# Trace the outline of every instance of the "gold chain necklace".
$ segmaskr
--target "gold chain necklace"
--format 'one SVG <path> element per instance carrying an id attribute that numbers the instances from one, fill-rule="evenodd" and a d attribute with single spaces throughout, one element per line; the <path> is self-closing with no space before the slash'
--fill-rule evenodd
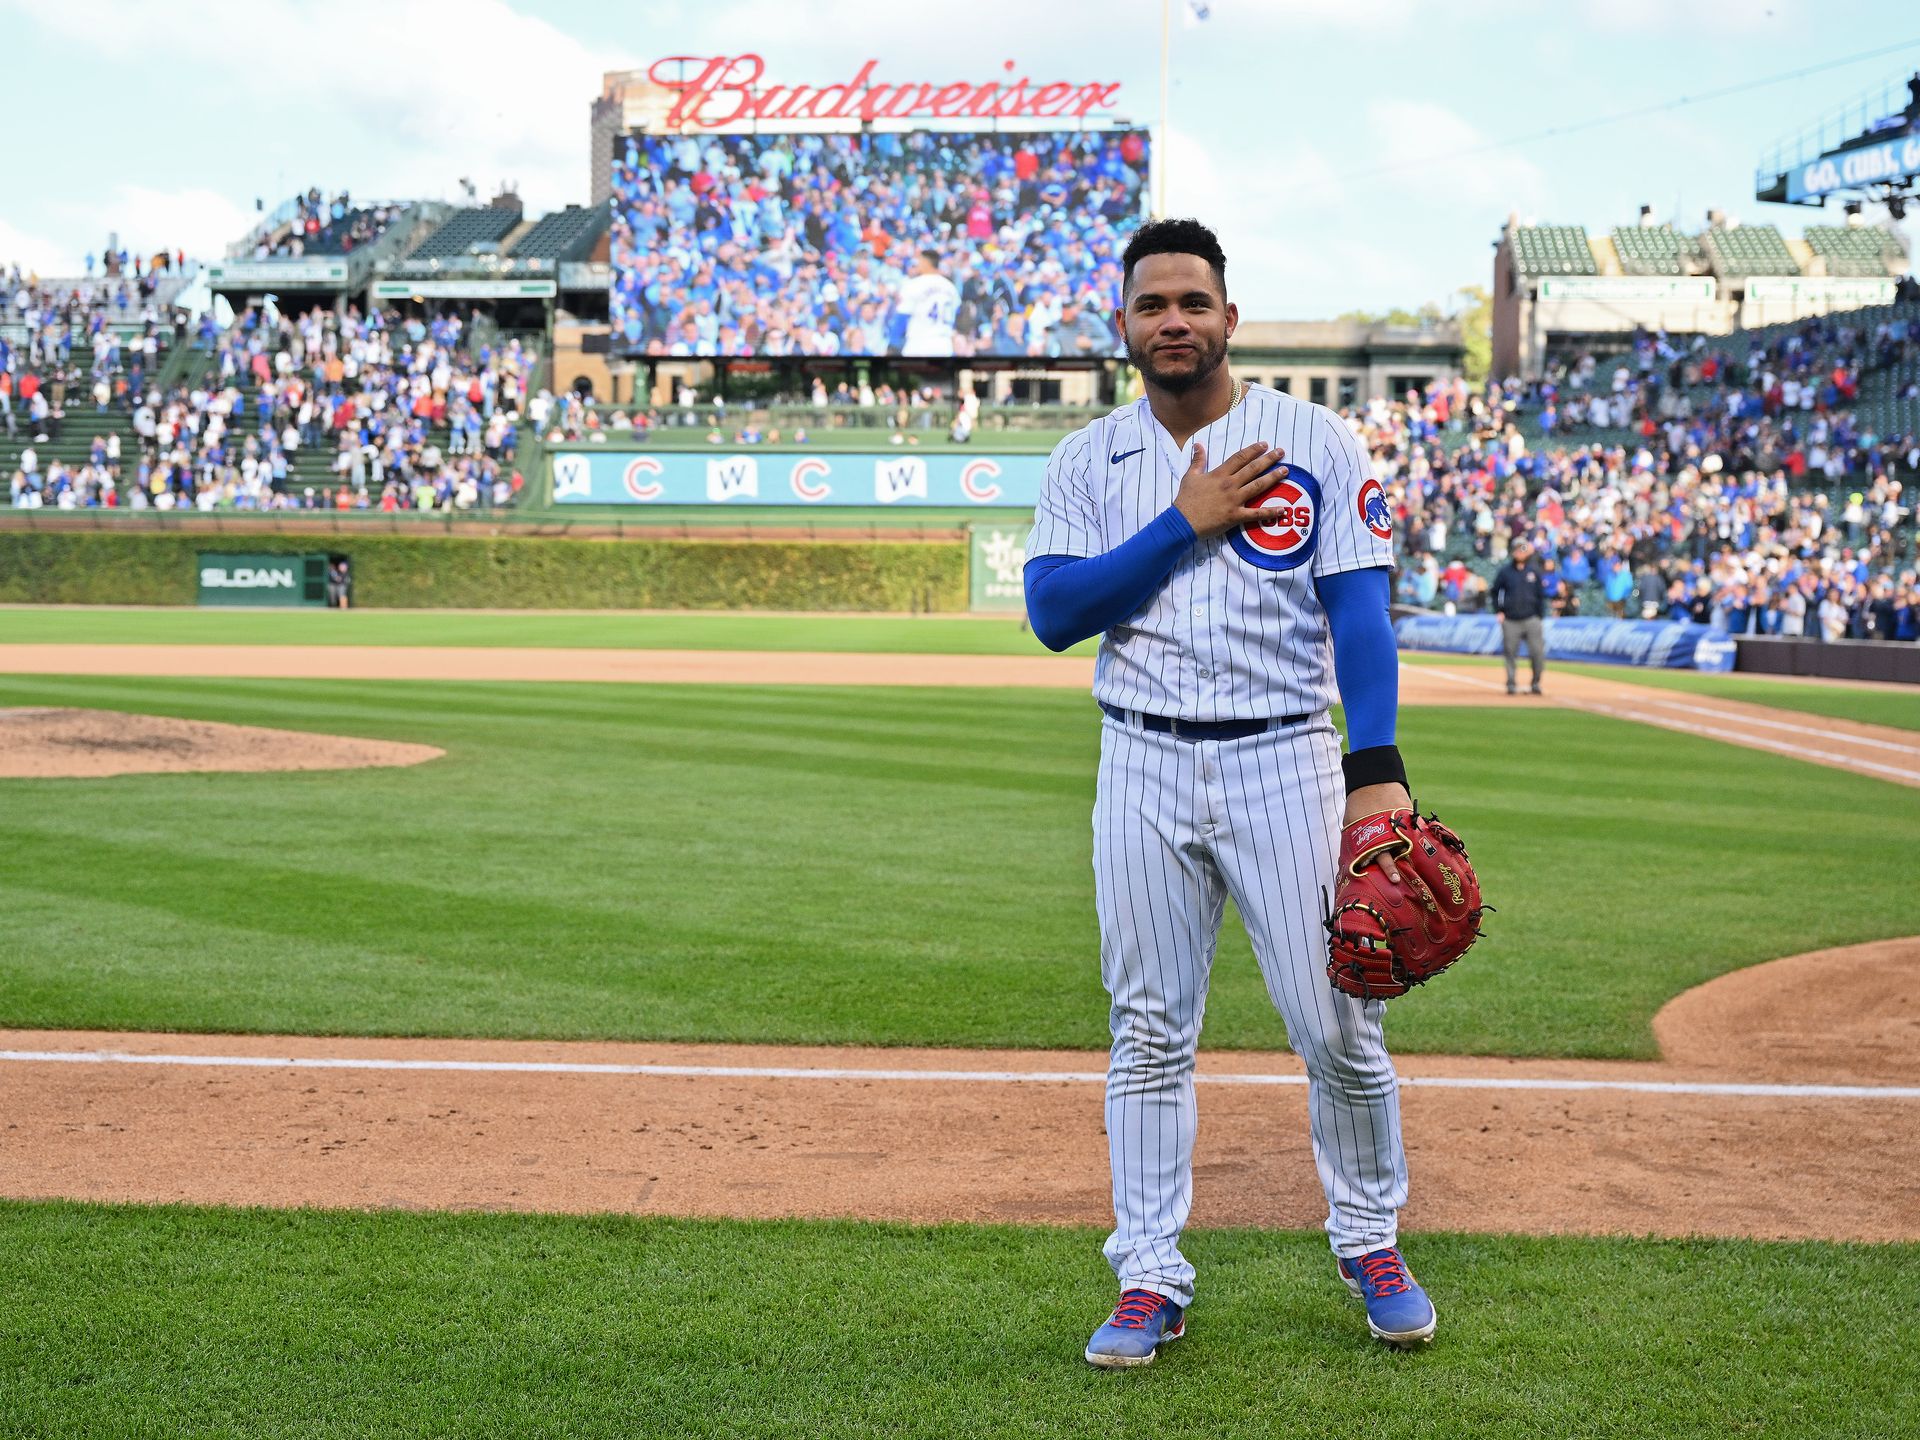
<path id="1" fill-rule="evenodd" d="M 1246 382 L 1236 377 L 1232 382 L 1229 410 L 1238 406 L 1244 398 L 1248 388 Z"/>

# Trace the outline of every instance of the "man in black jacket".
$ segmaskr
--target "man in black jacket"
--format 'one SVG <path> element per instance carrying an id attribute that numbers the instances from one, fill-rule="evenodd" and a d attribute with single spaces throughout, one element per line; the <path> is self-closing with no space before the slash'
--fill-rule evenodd
<path id="1" fill-rule="evenodd" d="M 1496 575 L 1491 592 L 1492 607 L 1501 619 L 1507 693 L 1515 695 L 1517 658 L 1522 641 L 1526 643 L 1531 669 L 1531 694 L 1541 695 L 1545 656 L 1543 629 L 1545 589 L 1541 570 L 1534 560 L 1531 542 L 1524 537 L 1516 537 L 1512 543 L 1509 562 Z"/>

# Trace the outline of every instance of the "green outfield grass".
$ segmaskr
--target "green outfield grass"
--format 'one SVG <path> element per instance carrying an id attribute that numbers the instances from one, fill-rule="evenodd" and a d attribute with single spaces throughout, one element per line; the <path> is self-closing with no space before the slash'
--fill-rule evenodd
<path id="1" fill-rule="evenodd" d="M 94 706 L 428 742 L 448 749 L 446 759 L 408 770 L 0 782 L 0 1024 L 134 1029 L 1105 1047 L 1089 857 L 1097 716 L 1082 694 L 1008 691 L 5 678 L 0 705 Z M 1910 858 L 1885 839 L 1920 827 L 1920 791 L 1601 717 L 1563 711 L 1427 708 L 1402 718 L 1419 797 L 1468 836 L 1497 916 L 1489 939 L 1443 980 L 1392 1006 L 1388 1031 L 1399 1050 L 1647 1057 L 1650 1017 L 1666 998 L 1728 969 L 1789 953 L 1912 931 Z M 1284 1038 L 1232 919 L 1208 1006 L 1208 1045 L 1277 1048 Z"/>
<path id="2" fill-rule="evenodd" d="M 494 613 L 405 611 L 0 608 L 0 643 L 57 643 L 513 646 L 540 648 L 631 648 L 1030 655 L 1048 654 L 1020 617 L 805 616 L 743 613 Z M 1071 653 L 1092 654 L 1096 641 L 1086 641 Z"/>
<path id="3" fill-rule="evenodd" d="M 317 644 L 780 650 L 811 650 L 827 652 L 1046 655 L 1021 617 L 804 616 L 743 613 L 494 613 L 411 611 L 224 610 L 0 607 L 0 643 Z M 1920 693 L 1620 666 L 1556 664 L 1554 669 L 1759 703 L 1811 713 L 1920 730 Z M 1406 663 L 1486 668 L 1498 672 L 1499 660 L 1408 652 Z M 1091 655 L 1098 643 L 1090 639 L 1067 653 Z"/>
<path id="4" fill-rule="evenodd" d="M 1907 689 L 1874 689 L 1822 683 L 1801 683 L 1788 679 L 1592 665 L 1562 667 L 1598 677 L 1620 679 L 1633 683 L 1770 706 L 1812 714 L 1908 729 L 1920 730 L 1920 686 Z"/>
<path id="5" fill-rule="evenodd" d="M 1442 1316 L 1438 1339 L 1420 1353 L 1394 1353 L 1370 1340 L 1317 1235 L 1199 1231 L 1187 1240 L 1203 1279 L 1186 1337 L 1143 1373 L 1093 1372 L 1079 1352 L 1113 1296 L 1094 1233 L 1070 1230 L 130 1208 L 0 1203 L 1 1435 L 772 1437 L 1144 1436 L 1597 1437 L 1902 1437 L 1916 1434 L 1911 1313 L 1893 1278 L 1920 1265 L 1920 1247 L 1423 1236 L 1408 1249 Z"/>
<path id="6" fill-rule="evenodd" d="M 1791 679 L 1598 664 L 1555 664 L 1549 665 L 1547 685 L 1555 672 L 1564 671 L 1601 679 L 1684 691 L 1837 718 L 1910 729 L 1920 729 L 1920 687 L 1908 690 L 1797 682 Z M 1497 676 L 1503 668 L 1498 658 L 1402 652 L 1404 663 L 1485 669 Z"/>

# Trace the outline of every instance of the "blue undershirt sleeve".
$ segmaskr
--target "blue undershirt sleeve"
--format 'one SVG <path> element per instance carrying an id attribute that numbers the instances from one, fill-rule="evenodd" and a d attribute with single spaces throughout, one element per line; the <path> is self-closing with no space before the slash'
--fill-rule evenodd
<path id="1" fill-rule="evenodd" d="M 1193 528 L 1177 508 L 1170 507 L 1147 526 L 1110 552 L 1090 557 L 1043 555 L 1027 559 L 1023 573 L 1028 617 L 1036 638 L 1056 653 L 1121 622 L 1146 604 L 1196 538 Z"/>
<path id="2" fill-rule="evenodd" d="M 1395 743 L 1398 694 L 1397 648 L 1391 622 L 1389 570 L 1377 567 L 1315 577 L 1316 592 L 1326 613 L 1333 642 L 1336 680 L 1345 711 L 1349 752 Z"/>

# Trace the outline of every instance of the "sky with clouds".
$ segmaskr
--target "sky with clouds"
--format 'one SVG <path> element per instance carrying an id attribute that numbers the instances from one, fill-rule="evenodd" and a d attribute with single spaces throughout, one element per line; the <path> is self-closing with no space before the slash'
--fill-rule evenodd
<path id="1" fill-rule="evenodd" d="M 9 135 L 0 152 L 0 260 L 68 274 L 113 231 L 129 249 L 179 247 L 211 259 L 251 224 L 256 196 L 271 205 L 312 183 L 370 198 L 455 197 L 463 175 L 485 192 L 512 181 L 535 213 L 588 198 L 588 108 L 604 72 L 675 54 L 760 53 L 774 83 L 833 84 L 877 58 L 877 81 L 994 80 L 1008 58 L 1037 80 L 1120 81 L 1118 112 L 1147 125 L 1159 115 L 1160 0 L 973 0 L 947 7 L 864 0 L 198 0 L 187 8 L 135 0 L 0 0 L 0 55 L 7 56 Z M 1170 211 L 1200 215 L 1222 233 L 1234 295 L 1248 318 L 1322 318 L 1350 309 L 1447 303 L 1461 285 L 1490 282 L 1491 245 L 1508 213 L 1605 229 L 1651 204 L 1657 217 L 1698 229 L 1709 207 L 1797 232 L 1820 212 L 1753 202 L 1752 169 L 1770 144 L 1920 66 L 1920 13 L 1894 0 L 1825 5 L 1795 0 L 1213 0 L 1206 24 L 1184 27 L 1175 1 L 1167 185 Z M 1547 131 L 1900 44 L 1898 51 L 1725 97 L 1552 136 Z"/>

